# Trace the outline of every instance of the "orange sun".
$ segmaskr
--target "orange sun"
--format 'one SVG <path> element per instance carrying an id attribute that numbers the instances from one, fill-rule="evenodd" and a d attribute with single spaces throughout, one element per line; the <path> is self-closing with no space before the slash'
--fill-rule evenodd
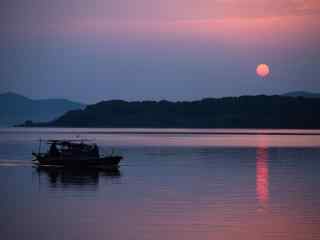
<path id="1" fill-rule="evenodd" d="M 266 64 L 259 64 L 256 69 L 256 72 L 258 76 L 263 77 L 267 77 L 270 73 L 270 69 L 268 65 Z"/>

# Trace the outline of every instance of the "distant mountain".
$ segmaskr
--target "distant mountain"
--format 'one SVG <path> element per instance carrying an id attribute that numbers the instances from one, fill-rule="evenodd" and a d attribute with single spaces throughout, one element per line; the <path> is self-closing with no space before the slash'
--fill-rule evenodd
<path id="1" fill-rule="evenodd" d="M 37 122 L 42 121 L 49 121 L 60 116 L 66 112 L 70 110 L 80 109 L 85 108 L 83 104 L 63 99 L 56 99 L 34 100 L 28 98 L 18 94 L 9 92 L 8 93 L 0 94 L 0 126 L 10 126 L 21 123 L 28 120 Z"/>
<path id="2" fill-rule="evenodd" d="M 53 121 L 40 124 L 29 124 L 29 126 L 73 127 L 128 127 L 137 128 L 141 127 L 146 128 L 277 128 L 320 129 L 320 98 L 302 98 L 279 96 L 262 96 L 250 96 L 219 98 L 220 99 L 212 98 L 189 102 L 150 101 L 130 102 L 119 100 L 105 101 L 92 105 L 87 106 L 84 110 L 78 110 L 70 111 Z"/>
<path id="3" fill-rule="evenodd" d="M 320 93 L 314 93 L 302 91 L 293 91 L 295 92 L 291 92 L 284 94 L 283 95 L 283 96 L 296 97 L 314 98 L 320 98 Z"/>

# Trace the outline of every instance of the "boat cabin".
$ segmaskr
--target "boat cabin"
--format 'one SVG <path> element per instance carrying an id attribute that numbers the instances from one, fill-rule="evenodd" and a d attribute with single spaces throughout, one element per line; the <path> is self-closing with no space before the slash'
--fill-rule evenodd
<path id="1" fill-rule="evenodd" d="M 47 155 L 51 157 L 70 158 L 70 157 L 75 158 L 98 158 L 100 157 L 99 150 L 98 146 L 95 144 L 87 144 L 82 141 L 84 140 L 78 141 L 70 141 L 62 140 L 64 141 L 56 140 L 50 140 L 47 142 L 49 145 L 49 151 L 48 149 Z"/>

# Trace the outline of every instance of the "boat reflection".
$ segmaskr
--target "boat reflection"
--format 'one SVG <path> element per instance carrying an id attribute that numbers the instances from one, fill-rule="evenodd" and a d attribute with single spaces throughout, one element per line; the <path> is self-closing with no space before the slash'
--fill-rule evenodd
<path id="1" fill-rule="evenodd" d="M 257 148 L 256 161 L 256 192 L 257 198 L 262 207 L 266 207 L 267 204 L 269 200 L 269 177 L 268 156 L 268 149 L 266 146 L 262 146 Z"/>
<path id="2" fill-rule="evenodd" d="M 98 186 L 100 180 L 104 179 L 107 180 L 113 180 L 121 178 L 121 172 L 117 169 L 108 170 L 94 169 L 71 169 L 56 167 L 41 166 L 37 166 L 36 171 L 40 179 L 42 179 L 42 176 L 46 176 L 47 181 L 50 187 L 64 188 L 73 187 L 82 187 L 91 186 L 95 187 Z"/>

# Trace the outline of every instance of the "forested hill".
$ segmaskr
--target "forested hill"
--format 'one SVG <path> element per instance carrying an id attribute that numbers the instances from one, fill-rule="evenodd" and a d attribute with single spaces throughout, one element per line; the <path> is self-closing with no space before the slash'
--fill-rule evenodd
<path id="1" fill-rule="evenodd" d="M 303 91 L 297 91 L 293 92 L 289 92 L 285 94 L 283 94 L 283 96 L 298 97 L 313 98 L 320 98 L 320 94 L 319 93 L 315 93 Z"/>
<path id="2" fill-rule="evenodd" d="M 119 100 L 105 101 L 92 105 L 87 106 L 84 110 L 69 111 L 55 121 L 39 124 L 31 124 L 31 126 L 76 127 L 132 127 L 136 128 L 140 127 L 147 128 L 275 128 L 320 129 L 320 98 L 287 97 L 285 96 L 265 96 L 250 96 L 219 98 L 220 99 L 211 98 L 190 102 L 148 101 L 130 102 Z"/>

